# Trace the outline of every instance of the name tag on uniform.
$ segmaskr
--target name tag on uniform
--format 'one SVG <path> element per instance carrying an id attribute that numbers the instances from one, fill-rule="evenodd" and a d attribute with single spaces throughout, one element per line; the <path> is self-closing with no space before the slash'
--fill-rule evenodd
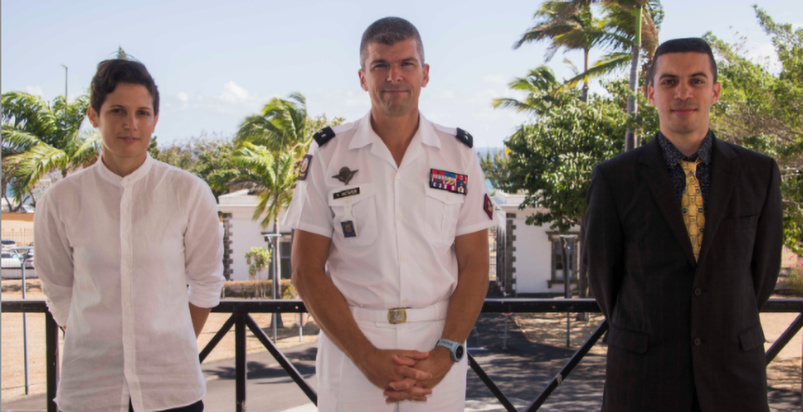
<path id="1" fill-rule="evenodd" d="M 354 188 L 348 189 L 338 192 L 333 193 L 333 199 L 338 199 L 351 196 L 359 195 L 360 194 L 360 190 L 359 186 Z"/>
<path id="2" fill-rule="evenodd" d="M 466 195 L 467 193 L 467 183 L 468 175 L 460 174 L 443 170 L 431 169 L 430 178 L 430 187 L 455 193 Z"/>

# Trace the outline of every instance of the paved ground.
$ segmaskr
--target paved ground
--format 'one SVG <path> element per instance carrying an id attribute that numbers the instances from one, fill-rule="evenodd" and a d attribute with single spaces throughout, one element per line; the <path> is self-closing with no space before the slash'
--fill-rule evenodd
<path id="1" fill-rule="evenodd" d="M 468 343 L 476 360 L 518 409 L 525 409 L 538 395 L 569 358 L 573 351 L 553 346 L 531 343 L 514 322 L 510 322 L 507 349 L 503 349 L 504 317 L 497 314 L 482 314 Z M 248 354 L 247 411 L 282 411 L 303 412 L 316 410 L 310 402 L 267 352 Z M 598 354 L 590 354 L 583 361 L 553 394 L 540 410 L 548 412 L 582 412 L 598 410 L 604 381 L 605 358 Z M 235 410 L 234 359 L 227 359 L 202 364 L 208 381 L 208 394 L 205 400 L 206 410 L 212 412 L 227 412 Z M 467 411 L 497 411 L 504 410 L 488 389 L 473 373 L 469 371 Z M 316 383 L 314 373 L 315 344 L 308 343 L 285 350 L 286 355 L 314 388 Z M 801 411 L 799 377 L 795 388 L 771 388 L 769 395 L 773 411 Z M 38 411 L 44 410 L 44 395 L 36 395 L 29 398 L 2 402 L 2 412 Z M 787 367 L 800 372 L 799 358 Z"/>

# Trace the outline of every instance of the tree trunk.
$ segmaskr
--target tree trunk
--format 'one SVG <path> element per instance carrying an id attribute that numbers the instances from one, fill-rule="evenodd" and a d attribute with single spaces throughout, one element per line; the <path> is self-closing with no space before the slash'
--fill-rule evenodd
<path id="1" fill-rule="evenodd" d="M 588 293 L 589 285 L 586 265 L 582 257 L 585 245 L 583 244 L 585 224 L 581 221 L 580 226 L 580 235 L 578 236 L 577 247 L 578 254 L 580 258 L 578 260 L 578 298 L 588 298 Z M 589 316 L 587 312 L 577 313 L 576 320 L 581 321 L 589 321 Z"/>
<path id="2" fill-rule="evenodd" d="M 586 75 L 583 80 L 583 84 L 581 98 L 582 102 L 587 104 L 588 102 L 589 81 L 589 77 Z M 589 49 L 584 49 L 584 73 L 587 73 L 589 69 Z"/>
<path id="3" fill-rule="evenodd" d="M 280 262 L 281 258 L 280 251 L 280 237 L 273 237 L 275 243 L 274 244 L 272 261 L 273 265 L 274 273 L 272 285 L 274 295 L 276 299 L 282 299 L 281 290 L 281 266 Z M 283 328 L 282 313 L 276 313 L 276 328 Z M 274 217 L 274 233 L 279 235 L 278 218 L 278 209 L 276 209 L 276 213 Z M 278 199 L 278 195 L 274 195 L 274 208 Z"/>
<path id="4" fill-rule="evenodd" d="M 638 101 L 637 97 L 638 89 L 638 68 L 640 48 L 639 46 L 634 44 L 632 50 L 632 57 L 630 74 L 629 85 L 632 94 L 628 97 L 627 110 L 628 117 L 638 114 Z M 625 141 L 625 151 L 629 151 L 638 146 L 637 136 L 635 131 L 628 127 L 626 132 Z"/>

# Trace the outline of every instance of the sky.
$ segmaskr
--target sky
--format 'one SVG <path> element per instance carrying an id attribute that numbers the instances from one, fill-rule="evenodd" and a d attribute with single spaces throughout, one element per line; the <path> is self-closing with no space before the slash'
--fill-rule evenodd
<path id="1" fill-rule="evenodd" d="M 404 2 L 307 0 L 303 1 L 183 1 L 143 0 L 135 2 L 84 0 L 4 0 L 0 5 L 0 91 L 26 91 L 50 100 L 65 93 L 65 71 L 69 99 L 86 94 L 98 61 L 114 57 L 119 46 L 147 66 L 158 86 L 161 98 L 160 116 L 155 132 L 160 147 L 197 138 L 230 138 L 246 116 L 259 113 L 268 100 L 298 92 L 306 96 L 308 114 L 357 120 L 370 110 L 369 96 L 359 87 L 359 41 L 366 26 L 384 16 L 403 16 L 417 26 L 424 44 L 426 61 L 430 66 L 430 83 L 421 93 L 420 110 L 430 121 L 467 130 L 474 136 L 476 147 L 499 147 L 528 117 L 508 109 L 493 109 L 493 98 L 517 96 L 506 87 L 515 77 L 524 77 L 530 69 L 544 63 L 545 43 L 529 43 L 516 50 L 511 47 L 534 22 L 533 15 L 541 1 L 507 0 L 457 1 L 409 0 Z M 746 52 L 756 60 L 773 54 L 772 43 L 759 26 L 752 6 L 755 2 L 778 22 L 803 27 L 803 5 L 797 0 L 664 0 L 665 15 L 659 39 L 700 36 L 709 31 L 730 43 L 745 37 Z M 565 58 L 581 67 L 582 52 L 559 53 L 548 63 L 561 78 L 573 76 Z"/>

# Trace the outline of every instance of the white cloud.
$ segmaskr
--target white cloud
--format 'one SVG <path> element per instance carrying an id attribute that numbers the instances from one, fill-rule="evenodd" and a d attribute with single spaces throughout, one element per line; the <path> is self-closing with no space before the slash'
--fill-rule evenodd
<path id="1" fill-rule="evenodd" d="M 184 92 L 179 92 L 177 95 L 178 100 L 184 103 L 188 102 L 189 98 L 189 96 Z"/>
<path id="2" fill-rule="evenodd" d="M 513 80 L 510 75 L 494 74 L 488 74 L 483 77 L 483 82 L 492 84 L 497 85 L 502 85 L 507 86 L 508 83 Z"/>
<path id="3" fill-rule="evenodd" d="M 230 81 L 224 84 L 223 92 L 217 97 L 225 102 L 234 104 L 244 102 L 250 99 L 250 93 L 244 88 L 238 85 L 234 81 Z"/>
<path id="4" fill-rule="evenodd" d="M 38 96 L 42 96 L 43 92 L 42 87 L 37 85 L 38 86 L 34 86 L 27 85 L 25 88 L 26 92 L 30 94 Z"/>

